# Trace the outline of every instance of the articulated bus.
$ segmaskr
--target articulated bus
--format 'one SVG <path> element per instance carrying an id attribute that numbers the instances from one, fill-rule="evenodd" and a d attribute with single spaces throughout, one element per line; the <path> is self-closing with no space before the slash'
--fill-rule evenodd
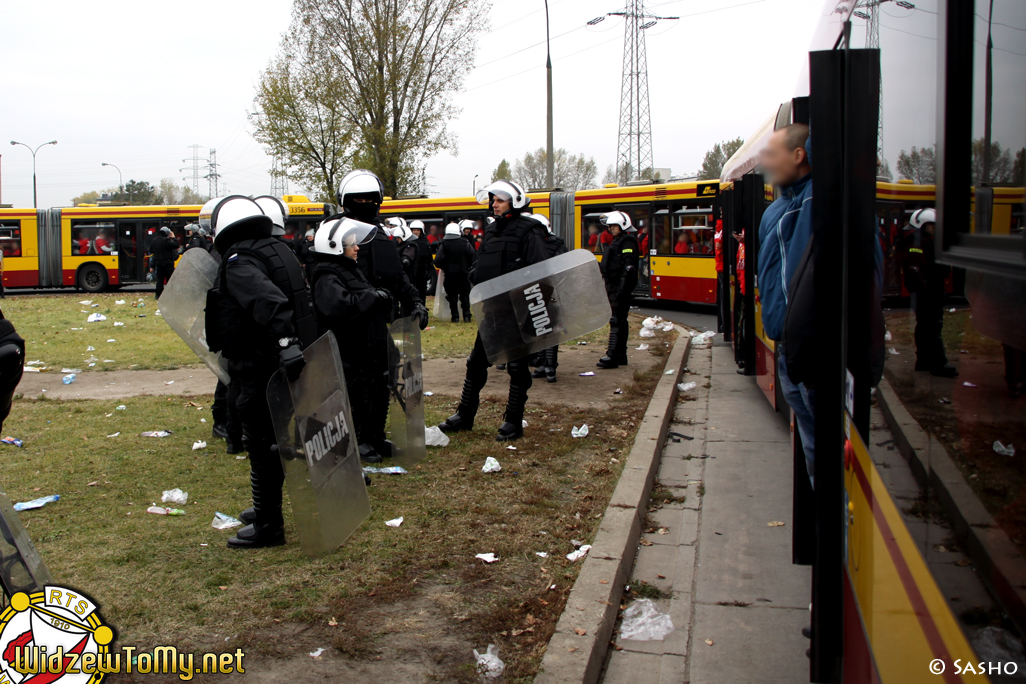
<path id="1" fill-rule="evenodd" d="M 184 244 L 186 225 L 197 221 L 200 205 L 176 206 L 83 206 L 45 210 L 0 208 L 0 247 L 3 251 L 3 285 L 8 288 L 76 287 L 87 292 L 99 292 L 120 286 L 145 282 L 149 268 L 148 257 L 151 240 L 162 227 L 169 227 L 180 243 Z M 333 205 L 309 202 L 306 197 L 289 195 L 282 198 L 289 204 L 290 218 L 286 228 L 288 237 L 300 236 L 335 210 Z"/>
<path id="2" fill-rule="evenodd" d="M 612 238 L 598 220 L 602 213 L 618 210 L 628 213 L 636 227 L 644 256 L 636 295 L 668 300 L 712 304 L 716 303 L 716 275 L 713 250 L 714 206 L 720 189 L 717 182 L 646 182 L 574 192 L 559 191 L 530 193 L 530 210 L 548 217 L 556 234 L 563 238 L 569 248 L 589 249 L 601 261 L 603 248 Z M 418 219 L 424 222 L 429 235 L 442 235 L 446 224 L 457 220 L 484 218 L 488 211 L 472 197 L 450 198 L 418 198 L 387 200 L 382 207 L 382 217 L 400 216 L 408 220 Z"/>
<path id="3" fill-rule="evenodd" d="M 904 295 L 897 249 L 912 212 L 923 207 L 937 208 L 935 249 L 938 262 L 955 267 L 954 293 L 981 291 L 980 281 L 991 285 L 982 307 L 973 306 L 972 325 L 1010 350 L 1026 350 L 1022 324 L 1026 310 L 1026 230 L 1023 179 L 1007 174 L 987 181 L 986 149 L 983 118 L 993 116 L 994 142 L 1013 151 L 1023 148 L 1023 90 L 1015 88 L 984 89 L 992 57 L 977 37 L 987 31 L 986 2 L 938 0 L 935 12 L 905 16 L 909 29 L 933 40 L 912 43 L 900 36 L 881 34 L 881 49 L 862 49 L 864 31 L 852 29 L 860 2 L 826 0 L 811 50 L 795 91 L 724 166 L 718 204 L 724 223 L 725 266 L 730 272 L 735 358 L 777 411 L 790 415 L 776 372 L 781 346 L 766 336 L 761 319 L 758 275 L 758 225 L 773 195 L 759 169 L 758 155 L 774 131 L 792 123 L 811 123 L 813 180 L 811 275 L 814 325 L 803 352 L 813 356 L 806 372 L 815 422 L 814 472 L 808 474 L 799 432 L 792 426 L 794 461 L 793 561 L 812 566 L 810 681 L 835 684 L 1021 681 L 1022 665 L 980 647 L 981 627 L 1000 621 L 973 622 L 973 607 L 962 602 L 965 562 L 937 560 L 938 545 L 915 524 L 931 526 L 935 513 L 908 523 L 910 492 L 893 492 L 882 443 L 871 443 L 871 419 L 897 425 L 898 417 L 870 418 L 885 396 L 890 411 L 899 400 L 878 377 L 880 356 L 891 361 L 879 322 L 883 297 Z M 926 498 L 934 488 L 950 524 L 941 534 L 953 537 L 1010 632 L 1026 633 L 1026 591 L 1021 580 L 1026 561 L 1013 544 L 1005 523 L 986 512 L 959 468 L 934 438 L 910 445 L 896 432 L 896 442 Z M 883 182 L 875 178 L 880 115 L 897 138 L 901 146 L 937 149 L 937 185 Z M 947 391 L 957 415 L 995 412 L 983 387 L 958 377 Z M 993 73 L 1023 81 L 1026 65 L 1020 58 L 993 52 Z M 1013 0 L 993 0 L 991 11 L 1020 26 L 1026 25 L 1026 6 Z M 746 257 L 740 273 L 735 258 L 741 235 Z M 882 108 L 879 99 L 881 79 L 890 85 Z M 877 270 L 877 246 L 884 252 L 883 274 Z M 930 65 L 928 77 L 908 64 Z M 903 48 L 888 50 L 887 37 Z M 900 147 L 891 141 L 891 161 Z M 1006 635 L 1018 647 L 1018 634 Z M 878 280 L 884 285 L 873 301 Z"/>

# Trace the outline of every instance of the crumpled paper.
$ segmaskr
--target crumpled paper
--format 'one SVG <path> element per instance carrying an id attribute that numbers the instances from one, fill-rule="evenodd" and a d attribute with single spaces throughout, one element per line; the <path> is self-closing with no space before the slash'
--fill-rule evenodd
<path id="1" fill-rule="evenodd" d="M 586 556 L 592 547 L 589 545 L 583 545 L 574 551 L 566 555 L 566 557 L 569 561 L 574 562 Z"/>
<path id="2" fill-rule="evenodd" d="M 426 446 L 431 446 L 444 447 L 448 445 L 450 441 L 449 437 L 436 426 L 426 427 L 425 434 L 425 440 Z"/>
<path id="3" fill-rule="evenodd" d="M 589 426 L 586 424 L 584 424 L 578 428 L 577 426 L 573 427 L 571 433 L 573 438 L 581 438 L 586 437 L 589 433 Z"/>
<path id="4" fill-rule="evenodd" d="M 482 472 L 486 473 L 490 473 L 497 472 L 501 471 L 501 466 L 499 462 L 493 456 L 488 456 L 482 468 Z"/>

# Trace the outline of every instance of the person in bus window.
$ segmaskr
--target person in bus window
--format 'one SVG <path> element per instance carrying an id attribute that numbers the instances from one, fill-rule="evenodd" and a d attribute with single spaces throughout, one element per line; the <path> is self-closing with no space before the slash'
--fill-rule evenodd
<path id="1" fill-rule="evenodd" d="M 689 253 L 690 243 L 689 235 L 687 234 L 691 231 L 682 230 L 678 235 L 678 238 L 674 246 L 674 254 L 680 255 Z"/>
<path id="2" fill-rule="evenodd" d="M 109 235 L 106 229 L 101 229 L 98 234 L 94 242 L 97 254 L 100 255 L 110 255 L 113 250 L 113 246 L 109 238 Z"/>
<path id="3" fill-rule="evenodd" d="M 641 252 L 641 256 L 644 257 L 648 256 L 649 252 L 649 232 L 647 226 L 640 226 L 638 236 Z"/>
<path id="4" fill-rule="evenodd" d="M 427 239 L 432 244 L 433 248 L 437 242 L 441 239 L 439 235 L 439 226 L 436 224 L 431 224 L 428 228 L 428 234 Z"/>
<path id="5" fill-rule="evenodd" d="M 83 230 L 78 230 L 77 247 L 77 255 L 88 255 L 90 246 L 90 240 Z"/>
<path id="6" fill-rule="evenodd" d="M 595 224 L 589 224 L 587 227 L 588 239 L 587 243 L 588 245 L 588 249 L 594 253 L 599 253 L 599 227 Z"/>

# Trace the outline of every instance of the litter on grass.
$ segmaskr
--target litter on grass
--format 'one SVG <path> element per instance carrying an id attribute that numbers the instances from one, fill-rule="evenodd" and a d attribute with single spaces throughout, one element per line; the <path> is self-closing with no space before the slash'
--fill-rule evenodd
<path id="1" fill-rule="evenodd" d="M 385 522 L 386 526 L 396 528 L 400 527 L 404 520 L 404 517 L 401 516 L 399 517 Z"/>
<path id="2" fill-rule="evenodd" d="M 67 368 L 62 368 L 61 372 L 64 373 L 79 373 L 83 371 L 81 369 Z"/>
<path id="3" fill-rule="evenodd" d="M 179 488 L 175 488 L 175 489 L 162 491 L 162 503 L 172 503 L 182 505 L 188 502 L 188 492 L 185 492 Z"/>
<path id="4" fill-rule="evenodd" d="M 642 328 L 639 332 L 639 336 L 643 338 L 651 338 L 655 337 L 655 333 L 650 329 L 646 328 Z"/>
<path id="5" fill-rule="evenodd" d="M 642 324 L 643 328 L 648 329 L 654 329 L 664 320 L 658 316 L 653 316 L 645 319 Z"/>
<path id="6" fill-rule="evenodd" d="M 20 448 L 23 447 L 23 441 L 20 439 L 8 436 L 0 439 L 0 443 L 6 444 L 18 447 Z"/>
<path id="7" fill-rule="evenodd" d="M 546 552 L 536 552 L 536 554 L 535 555 L 541 558 L 547 558 L 549 554 Z"/>
<path id="8" fill-rule="evenodd" d="M 115 432 L 115 433 L 107 435 L 108 438 L 112 438 L 116 437 L 120 435 L 120 432 Z"/>
<path id="9" fill-rule="evenodd" d="M 424 396 L 429 396 L 427 397 L 433 396 L 434 393 L 431 391 L 426 391 L 422 394 L 424 394 Z"/>
<path id="10" fill-rule="evenodd" d="M 900 353 L 896 349 L 892 347 L 893 348 L 889 348 L 888 353 L 891 355 L 900 355 Z"/>
<path id="11" fill-rule="evenodd" d="M 581 546 L 574 551 L 566 555 L 567 560 L 574 562 L 586 556 L 592 545 L 586 545 Z"/>
<path id="12" fill-rule="evenodd" d="M 522 428 L 526 428 L 528 427 L 528 423 L 527 421 L 522 419 Z"/>
<path id="13" fill-rule="evenodd" d="M 167 381 L 163 384 L 168 385 L 174 384 L 175 381 L 173 380 L 169 381 Z"/>
<path id="14" fill-rule="evenodd" d="M 116 407 L 116 410 L 126 410 L 127 407 L 124 405 L 120 405 Z"/>
<path id="15" fill-rule="evenodd" d="M 887 330 L 885 331 L 885 335 L 884 337 L 885 341 L 892 341 L 892 337 L 890 332 L 891 331 Z"/>
<path id="16" fill-rule="evenodd" d="M 685 383 L 679 383 L 678 386 L 679 391 L 684 392 L 688 392 L 695 389 L 697 386 L 697 382 L 687 382 Z"/>
<path id="17" fill-rule="evenodd" d="M 408 471 L 401 467 L 397 466 L 378 467 L 368 466 L 363 467 L 363 472 L 369 474 L 407 474 Z"/>
<path id="18" fill-rule="evenodd" d="M 995 441 L 993 444 L 993 450 L 997 453 L 1004 456 L 1013 457 L 1017 453 L 1013 444 L 1004 445 L 1001 441 Z"/>
<path id="19" fill-rule="evenodd" d="M 486 473 L 490 473 L 497 472 L 501 471 L 501 466 L 499 462 L 493 456 L 488 456 L 482 468 L 482 472 Z"/>
<path id="20" fill-rule="evenodd" d="M 971 388 L 976 388 L 977 386 L 976 384 L 966 381 L 967 382 L 963 382 L 963 386 Z"/>
<path id="21" fill-rule="evenodd" d="M 475 555 L 475 558 L 479 559 L 487 563 L 493 563 L 500 559 L 493 553 L 481 553 Z"/>
<path id="22" fill-rule="evenodd" d="M 571 433 L 573 438 L 581 438 L 586 437 L 589 433 L 589 426 L 586 424 L 584 424 L 578 428 L 577 426 L 573 427 Z"/>
<path id="23" fill-rule="evenodd" d="M 670 375 L 674 374 L 675 370 L 676 369 L 670 369 L 665 372 L 664 375 Z"/>
<path id="24" fill-rule="evenodd" d="M 181 509 L 175 509 L 152 505 L 146 509 L 146 512 L 158 515 L 181 516 L 187 513 Z"/>
<path id="25" fill-rule="evenodd" d="M 68 385 L 73 383 L 76 379 L 77 375 L 74 373 L 70 373 L 70 374 L 63 376 L 62 380 L 63 384 Z"/>
<path id="26" fill-rule="evenodd" d="M 645 351 L 649 349 L 649 345 L 645 343 L 643 343 L 636 347 L 636 350 L 641 351 Z"/>
<path id="27" fill-rule="evenodd" d="M 451 439 L 436 426 L 431 426 L 426 428 L 425 433 L 425 442 L 426 446 L 431 446 L 444 447 L 448 445 Z"/>
<path id="28" fill-rule="evenodd" d="M 503 662 L 498 656 L 498 647 L 493 644 L 489 644 L 485 653 L 481 654 L 475 648 L 473 651 L 477 664 L 477 671 L 480 677 L 482 683 L 494 682 L 499 680 L 503 674 L 505 666 Z"/>
<path id="29" fill-rule="evenodd" d="M 125 300 L 116 300 L 115 303 L 115 305 L 123 305 L 126 303 Z"/>
<path id="30" fill-rule="evenodd" d="M 114 322 L 114 325 L 115 327 L 124 326 L 124 323 L 122 322 Z"/>
<path id="31" fill-rule="evenodd" d="M 515 451 L 518 449 L 514 446 L 512 445 L 508 445 L 510 446 L 507 446 L 507 450 Z"/>
<path id="32" fill-rule="evenodd" d="M 627 640 L 640 641 L 651 641 L 662 640 L 675 629 L 670 616 L 659 612 L 655 604 L 649 599 L 637 599 L 624 611 L 620 631 L 620 637 Z"/>
<path id="33" fill-rule="evenodd" d="M 15 511 L 23 511 L 37 509 L 42 507 L 49 503 L 57 502 L 60 498 L 60 495 L 55 494 L 39 498 L 26 502 L 15 503 L 13 507 Z"/>
<path id="34" fill-rule="evenodd" d="M 207 442 L 203 441 L 195 441 L 192 446 L 192 450 L 199 450 L 207 448 Z"/>
<path id="35" fill-rule="evenodd" d="M 106 316 L 102 314 L 98 313 L 91 313 L 87 318 L 87 322 L 100 322 L 106 320 Z"/>
<path id="36" fill-rule="evenodd" d="M 696 346 L 698 345 L 702 345 L 712 340 L 716 333 L 713 331 L 708 331 L 703 333 L 692 336 L 692 340 Z"/>
<path id="37" fill-rule="evenodd" d="M 586 377 L 593 376 L 597 375 L 592 371 L 587 371 L 589 372 L 584 372 L 579 374 L 579 376 Z"/>
<path id="38" fill-rule="evenodd" d="M 87 306 L 93 303 L 92 300 L 83 300 L 79 302 L 79 304 Z"/>
<path id="39" fill-rule="evenodd" d="M 111 338 L 106 340 L 108 343 L 112 343 L 116 342 L 116 339 Z"/>
<path id="40" fill-rule="evenodd" d="M 165 430 L 159 430 L 155 431 L 146 431 L 139 434 L 139 436 L 144 437 L 156 437 L 160 438 L 170 436 L 172 432 Z"/>
<path id="41" fill-rule="evenodd" d="M 215 529 L 222 530 L 237 527 L 242 525 L 241 521 L 235 518 L 219 512 L 215 512 L 211 525 Z"/>
<path id="42" fill-rule="evenodd" d="M 313 658 L 319 658 L 327 649 L 323 648 L 319 648 L 314 651 L 309 653 L 309 656 Z"/>
<path id="43" fill-rule="evenodd" d="M 26 362 L 25 366 L 44 366 L 46 365 L 44 361 L 40 360 L 34 360 L 32 361 Z"/>

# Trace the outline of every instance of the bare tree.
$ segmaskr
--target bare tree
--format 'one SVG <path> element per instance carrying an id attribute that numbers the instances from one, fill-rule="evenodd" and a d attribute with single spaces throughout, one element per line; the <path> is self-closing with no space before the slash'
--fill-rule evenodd
<path id="1" fill-rule="evenodd" d="M 897 163 L 897 171 L 903 179 L 910 180 L 917 184 L 929 185 L 936 183 L 936 164 L 934 148 L 930 147 L 917 148 L 913 146 L 910 151 L 901 150 Z"/>
<path id="2" fill-rule="evenodd" d="M 324 201 L 333 201 L 341 177 L 352 162 L 354 152 L 353 129 L 346 119 L 338 102 L 345 92 L 338 77 L 319 60 L 308 39 L 296 37 L 303 34 L 286 34 L 279 52 L 262 74 L 254 102 L 257 112 L 250 117 L 255 127 L 254 138 L 265 147 L 267 152 L 281 161 L 284 176 L 315 193 Z"/>
<path id="3" fill-rule="evenodd" d="M 565 149 L 561 148 L 554 151 L 554 172 L 553 181 L 557 187 L 567 191 L 574 191 L 596 187 L 598 168 L 593 158 L 568 153 Z M 517 159 L 514 164 L 512 175 L 515 180 L 526 188 L 543 188 L 546 184 L 546 171 L 547 153 L 543 147 L 535 151 L 526 153 L 522 159 Z"/>
<path id="4" fill-rule="evenodd" d="M 295 0 L 292 34 L 309 36 L 322 72 L 333 74 L 339 111 L 356 133 L 357 163 L 379 174 L 389 195 L 406 194 L 417 185 L 420 162 L 442 149 L 456 151 L 456 140 L 447 125 L 459 112 L 452 101 L 473 65 L 477 36 L 487 28 L 488 3 L 484 0 Z"/>

